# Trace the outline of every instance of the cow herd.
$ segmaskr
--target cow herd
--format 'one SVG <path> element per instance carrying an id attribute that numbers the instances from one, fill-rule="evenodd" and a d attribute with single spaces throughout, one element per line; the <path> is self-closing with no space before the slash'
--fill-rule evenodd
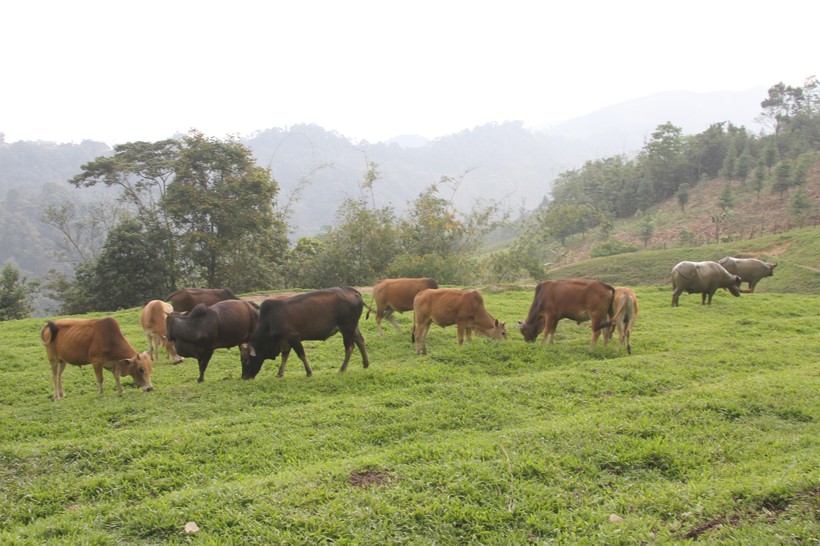
<path id="1" fill-rule="evenodd" d="M 151 374 L 153 362 L 160 359 L 160 348 L 164 348 L 168 359 L 177 363 L 187 356 L 198 359 L 200 383 L 215 349 L 239 347 L 243 379 L 254 379 L 267 359 L 282 358 L 277 376 L 282 378 L 291 349 L 297 353 L 309 378 L 312 373 L 302 342 L 325 340 L 339 332 L 343 339 L 345 353 L 340 372 L 345 372 L 355 346 L 360 352 L 365 369 L 369 362 L 359 323 L 364 307 L 368 307 L 357 289 L 341 286 L 286 297 L 265 299 L 261 305 L 238 298 L 228 289 L 187 288 L 176 291 L 163 301 L 154 299 L 141 310 L 140 321 L 149 343 L 149 351 L 140 353 L 125 339 L 115 318 L 49 320 L 39 334 L 52 368 L 55 401 L 65 396 L 61 377 L 67 364 L 93 365 L 100 394 L 103 390 L 103 369 L 113 372 L 117 391 L 122 392 L 120 378 L 128 374 L 143 391 L 152 391 Z M 639 311 L 634 290 L 588 279 L 576 278 L 538 282 L 527 317 L 517 325 L 526 342 L 532 342 L 543 332 L 542 343 L 552 343 L 558 321 L 565 318 L 579 323 L 591 321 L 591 351 L 602 333 L 604 346 L 617 328 L 619 335 L 618 352 L 625 345 L 631 355 L 630 337 Z M 490 316 L 479 291 L 439 287 L 433 278 L 381 279 L 373 288 L 377 328 L 382 335 L 381 321 L 385 318 L 398 327 L 392 312 L 414 311 L 412 339 L 416 354 L 427 354 L 426 336 L 432 322 L 442 327 L 456 325 L 459 346 L 475 332 L 493 339 L 507 339 L 506 323 Z M 672 269 L 673 307 L 683 291 L 702 294 L 702 304 L 710 303 L 716 289 L 725 288 L 738 297 L 741 283 L 748 282 L 750 294 L 761 277 L 771 276 L 775 266 L 758 260 L 726 257 L 718 262 L 681 262 Z"/>

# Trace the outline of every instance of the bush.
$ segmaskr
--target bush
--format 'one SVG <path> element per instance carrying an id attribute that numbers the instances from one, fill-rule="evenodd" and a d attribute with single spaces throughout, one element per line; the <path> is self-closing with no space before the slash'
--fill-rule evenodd
<path id="1" fill-rule="evenodd" d="M 589 256 L 593 258 L 610 256 L 620 254 L 635 252 L 639 250 L 637 246 L 612 238 L 610 238 L 602 243 L 591 248 Z"/>

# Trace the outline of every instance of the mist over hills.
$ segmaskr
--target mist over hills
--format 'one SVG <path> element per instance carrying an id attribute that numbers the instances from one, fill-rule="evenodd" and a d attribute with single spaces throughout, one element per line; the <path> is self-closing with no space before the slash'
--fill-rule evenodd
<path id="1" fill-rule="evenodd" d="M 761 88 L 738 92 L 706 93 L 668 92 L 625 102 L 549 127 L 528 127 L 521 121 L 490 123 L 433 140 L 411 135 L 398 136 L 385 143 L 353 142 L 341 134 L 312 125 L 265 129 L 242 139 L 262 166 L 269 167 L 280 186 L 278 206 L 289 212 L 290 239 L 316 235 L 336 221 L 336 212 L 345 198 L 365 198 L 375 207 L 392 207 L 400 216 L 423 190 L 447 176 L 453 183 L 440 185 L 440 196 L 453 200 L 460 210 L 468 210 L 477 202 L 498 201 L 513 210 L 533 210 L 549 196 L 552 182 L 561 172 L 580 167 L 587 161 L 619 154 L 631 155 L 637 152 L 658 125 L 668 121 L 694 135 L 716 122 L 729 121 L 755 132 L 760 128 L 754 122 L 767 89 Z M 49 259 L 48 248 L 54 246 L 55 230 L 41 223 L 37 211 L 49 203 L 70 198 L 85 200 L 101 198 L 88 189 L 77 189 L 66 183 L 87 162 L 113 151 L 106 144 L 87 140 L 79 144 L 57 144 L 49 142 L 4 142 L 0 137 L 0 224 L 4 236 L 0 237 L 0 264 L 11 258 L 32 278 L 41 278 L 54 263 Z M 371 192 L 363 193 L 361 187 L 369 162 L 375 163 L 380 174 Z"/>

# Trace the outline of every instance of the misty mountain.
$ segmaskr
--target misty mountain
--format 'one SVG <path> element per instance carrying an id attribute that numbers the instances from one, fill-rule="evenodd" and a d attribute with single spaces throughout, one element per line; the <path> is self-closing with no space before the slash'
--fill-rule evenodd
<path id="1" fill-rule="evenodd" d="M 755 119 L 767 91 L 761 88 L 738 92 L 700 94 L 681 92 L 662 93 L 612 106 L 551 127 L 526 128 L 521 120 L 486 124 L 430 141 L 411 135 L 402 135 L 383 143 L 353 142 L 340 134 L 312 125 L 265 129 L 243 139 L 261 165 L 269 168 L 280 186 L 279 207 L 287 212 L 292 239 L 315 235 L 336 222 L 336 212 L 345 198 L 365 198 L 375 207 L 393 207 L 397 214 L 403 214 L 422 191 L 446 177 L 452 182 L 440 185 L 440 196 L 453 200 L 459 209 L 467 211 L 478 202 L 498 201 L 513 210 L 534 210 L 549 194 L 552 182 L 561 172 L 581 167 L 586 161 L 619 154 L 636 154 L 657 126 L 668 121 L 682 128 L 685 134 L 697 134 L 713 123 L 728 120 L 756 131 Z M 66 182 L 80 172 L 81 164 L 114 152 L 105 143 L 85 141 L 80 144 L 57 144 L 49 142 L 3 142 L 0 132 L 0 226 L 4 227 L 0 243 L 0 264 L 13 258 L 30 278 L 41 278 L 52 264 L 47 250 L 53 247 L 54 229 L 41 223 L 39 211 L 47 204 L 72 199 L 115 198 L 102 189 L 77 189 Z M 371 191 L 362 192 L 362 184 L 370 161 L 376 165 L 379 175 Z"/>

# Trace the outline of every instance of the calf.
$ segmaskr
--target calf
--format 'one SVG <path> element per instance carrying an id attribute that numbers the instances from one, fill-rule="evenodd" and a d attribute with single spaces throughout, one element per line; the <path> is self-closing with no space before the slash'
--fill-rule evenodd
<path id="1" fill-rule="evenodd" d="M 601 326 L 609 328 L 605 335 L 605 340 L 610 339 L 616 326 L 619 333 L 619 343 L 616 351 L 621 351 L 622 346 L 626 343 L 627 351 L 631 355 L 631 349 L 630 338 L 638 313 L 638 306 L 635 292 L 631 288 L 621 287 L 616 287 L 613 302 L 613 311 L 614 315 L 612 320 Z"/>
<path id="2" fill-rule="evenodd" d="M 172 342 L 180 356 L 197 358 L 199 366 L 199 375 L 198 382 L 203 382 L 206 369 L 215 350 L 221 348 L 229 348 L 241 345 L 247 341 L 256 328 L 258 322 L 259 312 L 257 306 L 252 302 L 241 300 L 225 300 L 208 306 L 203 303 L 198 304 L 187 314 L 171 313 L 167 319 L 167 339 Z"/>
<path id="3" fill-rule="evenodd" d="M 464 337 L 470 342 L 472 330 L 479 334 L 495 339 L 506 339 L 505 323 L 493 318 L 485 309 L 482 295 L 476 290 L 465 290 L 449 288 L 423 290 L 417 294 L 414 300 L 414 324 L 412 338 L 417 354 L 426 354 L 426 339 L 430 326 L 433 322 L 442 327 L 456 324 L 458 344 L 462 345 Z"/>
<path id="4" fill-rule="evenodd" d="M 580 323 L 588 320 L 592 320 L 592 338 L 589 350 L 595 349 L 602 326 L 613 313 L 612 306 L 615 289 L 610 285 L 594 280 L 575 278 L 566 280 L 544 281 L 537 285 L 532 303 L 526 320 L 518 324 L 524 338 L 528 343 L 534 341 L 540 332 L 544 332 L 543 343 L 553 343 L 557 324 L 561 319 L 566 318 Z M 608 342 L 605 335 L 604 346 Z"/>
<path id="5" fill-rule="evenodd" d="M 130 374 L 137 385 L 144 391 L 152 391 L 153 387 L 151 382 L 152 360 L 148 352 L 138 353 L 124 337 L 117 321 L 112 316 L 94 319 L 61 319 L 47 322 L 41 331 L 41 340 L 46 349 L 48 359 L 51 363 L 54 388 L 53 399 L 57 400 L 66 396 L 62 384 L 62 375 L 67 364 L 80 365 L 91 364 L 96 376 L 99 393 L 103 394 L 103 369 L 108 369 L 113 373 L 117 392 L 123 392 L 119 377 Z"/>
<path id="6" fill-rule="evenodd" d="M 353 288 L 341 286 L 301 294 L 283 299 L 267 299 L 261 304 L 259 324 L 249 342 L 240 347 L 243 379 L 252 379 L 258 374 L 265 359 L 274 359 L 281 353 L 282 359 L 277 376 L 282 378 L 291 348 L 295 350 L 304 365 L 307 376 L 312 377 L 312 371 L 305 354 L 302 342 L 309 340 L 324 341 L 337 332 L 341 332 L 345 350 L 345 358 L 339 372 L 345 372 L 355 344 L 361 354 L 364 368 L 369 366 L 364 340 L 358 327 L 364 304 L 360 293 Z"/>
<path id="7" fill-rule="evenodd" d="M 389 320 L 394 327 L 398 328 L 398 324 L 393 315 L 394 311 L 401 312 L 413 310 L 414 297 L 422 290 L 439 288 L 437 282 L 431 278 L 396 278 L 379 280 L 374 286 L 373 294 L 376 305 L 376 322 L 379 334 L 383 334 L 381 323 L 383 318 Z M 368 312 L 366 318 L 370 317 Z"/>
<path id="8" fill-rule="evenodd" d="M 176 291 L 164 299 L 170 302 L 175 312 L 190 312 L 197 304 L 202 303 L 209 306 L 221 301 L 232 300 L 236 300 L 240 299 L 229 289 L 225 288 L 216 289 L 202 288 L 184 288 Z"/>
<path id="9" fill-rule="evenodd" d="M 175 363 L 181 362 L 183 358 L 176 354 L 173 343 L 167 340 L 166 335 L 166 323 L 167 317 L 173 310 L 171 304 L 160 300 L 151 300 L 142 310 L 140 316 L 141 326 L 148 339 L 149 345 L 149 353 L 154 361 L 159 360 L 159 354 L 160 346 L 164 347 L 166 352 L 166 356 Z"/>

